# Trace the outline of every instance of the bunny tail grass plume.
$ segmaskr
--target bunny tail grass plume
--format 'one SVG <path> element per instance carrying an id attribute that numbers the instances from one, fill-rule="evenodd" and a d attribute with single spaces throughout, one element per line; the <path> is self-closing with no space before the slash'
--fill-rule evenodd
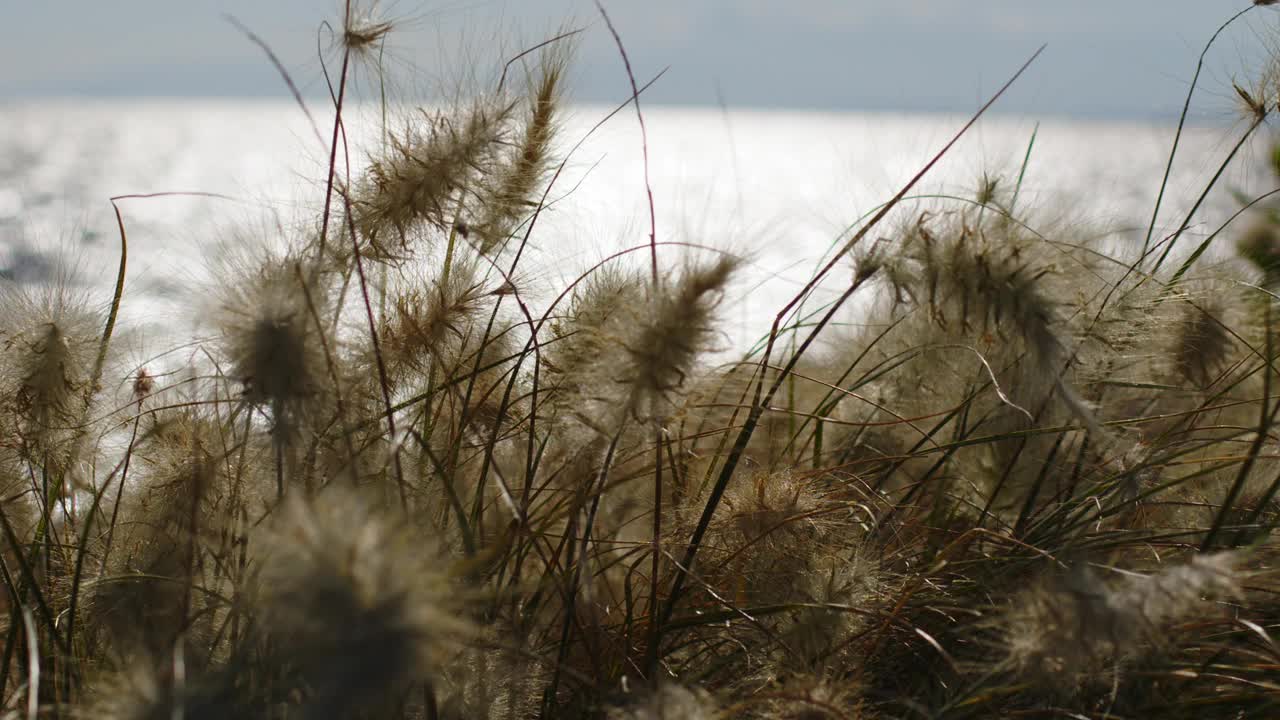
<path id="1" fill-rule="evenodd" d="M 550 329 L 553 340 L 546 343 L 543 358 L 557 411 L 553 415 L 561 418 L 576 417 L 588 423 L 597 415 L 607 410 L 596 405 L 614 406 L 612 378 L 608 376 L 616 358 L 617 363 L 626 362 L 616 340 L 625 334 L 633 308 L 644 306 L 646 278 L 634 270 L 606 266 L 589 276 L 574 291 L 565 314 L 553 320 Z"/>
<path id="2" fill-rule="evenodd" d="M 450 345 L 461 346 L 472 333 L 474 322 L 492 294 L 481 280 L 475 263 L 456 259 L 448 277 L 433 281 L 417 277 L 401 292 L 397 294 L 384 319 L 380 334 L 383 352 L 392 375 L 424 375 L 429 371 L 432 358 L 439 359 Z"/>
<path id="3" fill-rule="evenodd" d="M 256 602 L 260 615 L 260 629 L 277 654 L 280 667 L 287 669 L 287 682 L 297 684 L 307 718 L 345 718 L 397 700 L 397 694 L 411 683 L 433 675 L 469 626 L 459 615 L 460 594 L 421 539 L 400 522 L 380 513 L 358 492 L 331 486 L 310 502 L 302 500 L 299 493 L 291 494 L 273 528 L 258 538 L 257 551 L 262 560 Z"/>
<path id="4" fill-rule="evenodd" d="M 62 477 L 74 432 L 72 426 L 78 422 L 86 408 L 92 363 L 99 344 L 104 315 L 90 307 L 85 298 L 71 290 L 69 277 L 59 277 L 43 290 L 10 283 L 0 284 L 0 304 L 4 309 L 0 324 L 0 363 L 0 405 L 3 409 L 4 438 L 0 443 L 14 443 L 24 460 L 47 467 L 55 477 Z"/>
<path id="5" fill-rule="evenodd" d="M 318 273 L 297 272 L 295 258 L 287 254 L 269 255 L 255 262 L 231 257 L 224 271 L 219 303 L 216 309 L 222 348 L 231 378 L 243 384 L 242 399 L 248 404 L 268 411 L 273 425 L 273 439 L 286 445 L 301 416 L 325 384 L 327 375 L 322 342 L 308 303 L 308 292 L 322 317 L 330 303 L 323 287 L 304 287 L 302 277 L 321 277 Z"/>
<path id="6" fill-rule="evenodd" d="M 154 422 L 136 444 L 129 478 L 118 499 L 107 498 L 106 515 L 112 519 L 106 532 L 109 542 L 101 562 L 102 574 L 85 586 L 83 630 L 85 637 L 115 651 L 120 656 L 144 655 L 156 659 L 171 652 L 176 638 L 185 637 L 189 642 L 184 661 L 188 668 L 201 668 L 208 659 L 202 641 L 215 633 L 209 626 L 217 606 L 211 594 L 191 591 L 195 588 L 212 589 L 218 584 L 209 560 L 221 540 L 235 533 L 235 519 L 247 497 L 257 506 L 266 497 L 244 487 L 250 479 L 248 470 L 238 470 L 234 479 L 226 477 L 225 448 L 236 441 L 213 415 L 198 408 L 183 408 L 156 413 Z M 261 465 L 257 456 L 252 467 Z"/>
<path id="7" fill-rule="evenodd" d="M 1104 662 L 1132 656 L 1158 637 L 1159 632 L 1183 619 L 1205 611 L 1208 602 L 1240 596 L 1237 568 L 1242 556 L 1234 551 L 1207 555 L 1196 555 L 1188 562 L 1148 575 L 1126 575 L 1120 582 L 1107 582 L 1088 566 L 1081 565 L 1020 596 L 1005 616 L 1004 631 L 1010 666 L 1021 677 L 1069 692 L 1090 672 L 1099 670 Z"/>
<path id="8" fill-rule="evenodd" d="M 1270 221 L 1256 221 L 1240 237 L 1237 242 L 1237 250 L 1241 257 L 1261 272 L 1264 285 L 1269 287 L 1280 284 L 1280 227 Z"/>
<path id="9" fill-rule="evenodd" d="M 548 172 L 552 158 L 552 145 L 557 133 L 565 75 L 571 51 L 556 49 L 544 52 L 536 79 L 530 79 L 529 107 L 518 136 L 504 165 L 491 181 L 480 208 L 482 214 L 471 229 L 477 237 L 475 243 L 480 252 L 487 255 L 499 248 L 509 238 L 529 212 L 536 206 L 536 196 Z"/>
<path id="10" fill-rule="evenodd" d="M 729 280 L 740 264 L 738 259 L 723 254 L 716 262 L 705 265 L 689 267 L 672 287 L 657 288 L 648 304 L 647 313 L 640 316 L 625 345 L 630 367 L 623 376 L 632 388 L 630 407 L 633 414 L 657 417 L 663 414 L 672 394 L 683 386 L 699 355 L 710 349 L 717 334 L 715 313 Z"/>
<path id="11" fill-rule="evenodd" d="M 482 98 L 474 101 L 469 111 L 448 114 L 419 109 L 420 119 L 389 138 L 389 146 L 383 154 L 372 159 L 363 179 L 356 186 L 350 198 L 354 224 L 371 261 L 394 262 L 412 254 L 411 241 L 419 224 L 426 230 L 447 231 L 453 227 L 458 206 L 476 193 L 476 180 L 492 171 L 496 151 L 508 142 L 510 118 L 514 111 L 514 104 L 496 102 Z"/>
<path id="12" fill-rule="evenodd" d="M 1061 402 L 1099 438 L 1107 437 L 1091 409 L 1064 378 L 1072 354 L 1063 333 L 1058 304 L 1049 284 L 1058 272 L 1054 264 L 1036 256 L 1034 241 L 1018 235 L 1016 228 L 995 229 L 976 224 L 967 213 L 945 213 L 938 219 L 925 211 L 906 230 L 897 254 L 877 256 L 889 286 L 891 299 L 895 304 L 926 308 L 934 325 L 941 330 L 1015 331 L 1034 362 L 1034 376 L 1049 378 Z"/>
<path id="13" fill-rule="evenodd" d="M 631 706 L 612 709 L 607 716 L 609 720 L 713 720 L 719 717 L 712 700 L 704 691 L 690 689 L 676 684 L 664 683 L 658 689 Z"/>

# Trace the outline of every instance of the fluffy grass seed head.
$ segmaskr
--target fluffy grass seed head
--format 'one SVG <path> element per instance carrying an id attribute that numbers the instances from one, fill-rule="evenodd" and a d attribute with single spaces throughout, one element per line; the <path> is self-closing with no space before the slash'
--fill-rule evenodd
<path id="1" fill-rule="evenodd" d="M 889 299 L 895 306 L 926 311 L 932 325 L 943 333 L 977 333 L 1003 346 L 1002 339 L 1017 340 L 1027 349 L 1028 361 L 1020 368 L 1025 388 L 1038 382 L 1055 392 L 1059 400 L 1099 438 L 1109 437 L 1090 408 L 1063 375 L 1071 355 L 1061 310 L 1061 269 L 1038 252 L 1037 240 L 1023 236 L 1018 229 L 1008 225 L 991 227 L 965 211 L 936 216 L 924 212 L 905 230 L 897 253 L 878 252 L 880 275 L 888 285 Z"/>
<path id="2" fill-rule="evenodd" d="M 592 383 L 588 370 L 608 352 L 625 326 L 629 308 L 643 304 L 645 281 L 638 272 L 605 266 L 585 279 L 571 296 L 567 311 L 553 320 L 550 328 L 553 338 L 544 351 L 544 363 L 557 384 L 564 389 L 586 390 L 585 386 Z"/>
<path id="3" fill-rule="evenodd" d="M 262 561 L 256 601 L 262 631 L 277 649 L 284 665 L 292 669 L 314 717 L 345 717 L 351 711 L 368 708 L 392 698 L 409 683 L 435 672 L 469 626 L 459 615 L 459 591 L 423 546 L 423 540 L 399 521 L 377 510 L 366 497 L 354 491 L 330 486 L 311 501 L 302 500 L 299 493 L 289 496 L 274 527 L 259 538 L 258 551 Z"/>
<path id="4" fill-rule="evenodd" d="M 655 289 L 647 307 L 638 318 L 624 345 L 629 361 L 623 380 L 631 386 L 630 409 L 637 416 L 658 417 L 665 413 L 672 394 L 684 385 L 699 355 L 712 348 L 717 335 L 716 312 L 726 287 L 741 262 L 736 258 L 724 254 L 713 263 L 690 267 L 671 286 Z"/>
<path id="5" fill-rule="evenodd" d="M 1234 341 L 1223 320 L 1223 312 L 1210 306 L 1212 298 L 1205 298 L 1197 302 L 1187 302 L 1174 329 L 1174 341 L 1172 351 L 1174 369 L 1183 378 L 1200 387 L 1206 387 L 1214 380 L 1218 370 L 1224 363 L 1234 345 Z"/>
<path id="6" fill-rule="evenodd" d="M 194 639 L 206 628 L 193 627 L 190 621 L 210 599 L 204 593 L 188 593 L 190 588 L 204 583 L 201 558 L 206 549 L 228 534 L 236 510 L 230 507 L 220 461 L 225 435 L 218 422 L 195 410 L 188 408 L 161 413 L 137 442 L 130 481 L 117 502 L 109 496 L 107 514 L 117 520 L 110 535 L 112 540 L 102 565 L 103 575 L 87 586 L 84 628 L 125 655 L 163 656 L 172 649 L 175 638 L 182 634 Z M 195 641 L 186 662 L 194 667 L 202 657 Z"/>
<path id="7" fill-rule="evenodd" d="M 1241 257 L 1262 273 L 1264 283 L 1275 286 L 1280 280 L 1280 228 L 1268 220 L 1259 220 L 1250 226 L 1241 236 L 1237 242 L 1237 250 Z"/>
<path id="8" fill-rule="evenodd" d="M 1018 675 L 1069 691 L 1082 675 L 1098 669 L 1102 662 L 1134 655 L 1158 636 L 1157 632 L 1205 608 L 1206 602 L 1240 595 L 1236 567 L 1241 557 L 1235 552 L 1196 555 L 1189 561 L 1149 575 L 1130 574 L 1118 582 L 1109 582 L 1087 567 L 1080 567 L 1022 594 L 1006 615 L 1004 631 L 1010 665 Z"/>
<path id="9" fill-rule="evenodd" d="M 475 235 L 474 244 L 482 254 L 490 254 L 502 246 L 536 205 L 538 192 L 550 168 L 554 143 L 562 110 L 564 85 L 570 51 L 560 49 L 562 45 L 543 53 L 537 74 L 529 80 L 528 105 L 510 151 L 486 186 L 471 232 Z"/>
<path id="10" fill-rule="evenodd" d="M 1254 124 L 1260 124 L 1267 120 L 1280 106 L 1280 47 L 1275 36 L 1263 38 L 1266 51 L 1244 87 L 1233 80 L 1232 85 L 1239 103 L 1240 114 L 1248 121 Z"/>
<path id="11" fill-rule="evenodd" d="M 439 359 L 449 348 L 463 345 L 475 329 L 472 325 L 493 294 L 483 281 L 474 263 L 455 261 L 448 278 L 410 283 L 396 295 L 384 318 L 380 334 L 383 344 L 382 350 L 393 375 L 407 373 L 421 375 L 428 372 L 432 358 Z"/>
<path id="12" fill-rule="evenodd" d="M 474 101 L 468 110 L 452 113 L 436 113 L 421 108 L 417 121 L 390 135 L 387 149 L 373 158 L 364 176 L 350 196 L 354 224 L 369 260 L 395 262 L 413 254 L 412 241 L 420 230 L 448 232 L 454 227 L 460 205 L 476 196 L 478 179 L 487 177 L 494 165 L 496 152 L 508 142 L 513 104 L 481 98 Z"/>
<path id="13" fill-rule="evenodd" d="M 283 256 L 269 256 L 256 263 L 229 263 L 216 311 L 223 351 L 232 379 L 241 383 L 242 399 L 249 404 L 270 411 L 276 438 L 281 441 L 289 436 L 301 415 L 324 387 L 327 379 L 323 345 L 311 307 L 321 314 L 327 305 L 323 288 L 302 285 L 317 275 L 298 270 L 298 262 L 287 254 Z"/>
<path id="14" fill-rule="evenodd" d="M 43 289 L 7 283 L 0 285 L 0 303 L 5 309 L 0 325 L 1 375 L 4 415 L 14 426 L 7 428 L 5 442 L 17 442 L 21 453 L 40 463 L 58 460 L 50 454 L 71 437 L 73 425 L 79 421 L 91 393 L 88 386 L 103 326 L 103 316 L 62 279 Z"/>

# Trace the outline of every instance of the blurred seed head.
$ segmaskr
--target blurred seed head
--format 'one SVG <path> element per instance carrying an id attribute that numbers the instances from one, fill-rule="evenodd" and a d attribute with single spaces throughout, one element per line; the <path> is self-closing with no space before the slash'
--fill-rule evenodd
<path id="1" fill-rule="evenodd" d="M 1016 364 L 1026 386 L 1040 385 L 1051 392 L 1098 438 L 1109 437 L 1092 410 L 1064 375 L 1069 366 L 1069 334 L 1060 311 L 1069 290 L 1062 287 L 1063 269 L 1040 253 L 1042 241 L 1009 224 L 985 222 L 978 214 L 967 211 L 935 215 L 921 212 L 905 230 L 896 253 L 884 252 L 880 276 L 887 285 L 888 299 L 900 314 L 921 310 L 936 332 L 966 338 L 977 335 L 994 347 L 1025 348 L 1025 357 Z"/>
<path id="2" fill-rule="evenodd" d="M 155 391 L 155 379 L 151 376 L 146 367 L 140 367 L 134 376 L 131 386 L 131 395 L 133 400 L 140 403 L 150 396 Z"/>
<path id="3" fill-rule="evenodd" d="M 1173 359 L 1175 370 L 1185 379 L 1200 387 L 1207 387 L 1215 378 L 1217 371 L 1224 363 L 1234 345 L 1234 341 L 1222 319 L 1223 313 L 1211 307 L 1214 299 L 1206 298 L 1200 301 L 1185 305 L 1174 329 Z"/>
<path id="4" fill-rule="evenodd" d="M 222 350 L 230 376 L 241 384 L 244 402 L 270 411 L 276 440 L 286 440 L 296 427 L 301 416 L 327 384 L 326 366 L 319 328 L 308 304 L 308 294 L 322 320 L 329 306 L 327 290 L 318 280 L 322 275 L 309 272 L 309 266 L 291 254 L 265 253 L 257 258 L 239 258 L 229 255 L 221 274 L 220 301 L 215 309 Z"/>
<path id="5" fill-rule="evenodd" d="M 293 669 L 304 695 L 305 717 L 343 717 L 393 696 L 411 682 L 434 674 L 469 627 L 460 614 L 463 597 L 425 541 L 402 522 L 375 508 L 366 497 L 350 489 L 330 487 L 308 502 L 298 493 L 289 496 L 273 526 L 255 541 L 261 564 L 255 601 L 262 633 L 270 640 L 284 666 Z"/>
<path id="6" fill-rule="evenodd" d="M 1236 569 L 1241 559 L 1238 553 L 1227 552 L 1195 556 L 1189 561 L 1149 575 L 1128 575 L 1118 582 L 1109 582 L 1083 564 L 1022 594 L 1004 617 L 1004 632 L 1010 666 L 1022 677 L 1069 692 L 1082 675 L 1098 670 L 1104 662 L 1121 660 L 1145 649 L 1158 638 L 1160 631 L 1184 618 L 1205 611 L 1209 602 L 1239 596 L 1239 574 Z"/>
<path id="7" fill-rule="evenodd" d="M 643 307 L 646 301 L 644 277 L 637 271 L 606 266 L 589 276 L 575 289 L 563 314 L 552 321 L 550 328 L 551 339 L 543 343 L 542 359 L 555 411 L 553 416 L 566 425 L 570 418 L 606 436 L 609 431 L 600 421 L 626 403 L 626 389 L 617 382 L 616 369 L 630 362 L 622 340 L 633 330 L 635 308 Z"/>
<path id="8" fill-rule="evenodd" d="M 1280 229 L 1273 223 L 1263 220 L 1252 224 L 1239 239 L 1237 243 L 1237 250 L 1242 257 L 1262 273 L 1264 282 L 1273 286 L 1280 278 Z"/>

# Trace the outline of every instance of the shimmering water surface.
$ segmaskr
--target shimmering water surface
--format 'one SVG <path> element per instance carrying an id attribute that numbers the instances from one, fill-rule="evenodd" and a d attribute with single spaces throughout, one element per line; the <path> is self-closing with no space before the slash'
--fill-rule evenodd
<path id="1" fill-rule="evenodd" d="M 180 196 L 122 201 L 130 248 L 125 319 L 143 335 L 193 331 L 181 310 L 192 285 L 206 279 L 205 258 L 228 236 L 276 243 L 274 228 L 316 215 L 327 157 L 302 112 L 286 101 L 53 101 L 0 107 L 0 272 L 25 282 L 46 282 L 58 256 L 74 257 L 89 292 L 109 295 L 118 260 L 118 234 L 109 196 L 180 191 L 218 194 L 231 199 Z M 728 297 L 732 341 L 740 343 L 765 328 L 776 309 L 805 281 L 823 254 L 859 218 L 893 195 L 966 120 L 958 116 L 762 111 L 645 107 L 657 239 L 709 245 L 747 255 L 752 264 Z M 1041 120 L 998 116 L 984 120 L 924 179 L 920 193 L 972 196 L 983 174 L 1003 176 L 1010 187 L 1036 134 L 1017 205 L 1064 217 L 1079 231 L 1114 230 L 1119 244 L 1148 219 L 1173 137 L 1173 126 Z M 522 282 L 531 298 L 544 298 L 607 254 L 648 242 L 649 221 L 640 135 L 634 112 L 624 111 L 596 131 L 574 153 L 551 195 L 555 202 L 539 220 Z M 1236 140 L 1240 128 L 1190 128 L 1172 176 L 1161 227 L 1177 225 Z M 1246 147 L 1194 221 L 1195 234 L 1215 226 L 1238 206 L 1228 192 L 1269 190 L 1261 142 Z M 350 114 L 352 164 L 379 141 L 378 111 L 359 107 Z M 574 107 L 564 127 L 563 151 L 579 141 L 609 108 Z M 673 268 L 686 250 L 663 247 L 660 253 Z M 913 207 L 937 207 L 939 200 L 914 200 Z"/>

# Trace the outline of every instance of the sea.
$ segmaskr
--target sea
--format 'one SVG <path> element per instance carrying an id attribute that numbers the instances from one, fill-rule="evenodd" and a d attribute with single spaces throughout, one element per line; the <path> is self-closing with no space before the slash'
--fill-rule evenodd
<path id="1" fill-rule="evenodd" d="M 644 133 L 634 107 L 572 106 L 563 117 L 559 155 L 567 161 L 538 220 L 515 281 L 533 308 L 542 307 L 589 268 L 627 249 L 645 246 L 654 233 L 663 272 L 673 272 L 708 252 L 731 252 L 745 258 L 745 269 L 724 296 L 725 347 L 749 347 L 822 262 L 877 208 L 896 194 L 968 121 L 963 115 L 643 106 Z M 69 100 L 0 103 L 0 276 L 27 285 L 70 282 L 94 302 L 108 303 L 117 274 L 122 223 L 129 242 L 122 329 L 138 345 L 204 334 L 199 300 L 210 279 L 209 269 L 229 244 L 275 244 L 319 216 L 333 116 L 283 100 Z M 997 115 L 982 118 L 913 188 L 898 215 L 872 233 L 886 235 L 910 213 L 960 207 L 988 178 L 995 180 L 1020 217 L 1080 237 L 1102 237 L 1118 252 L 1131 252 L 1145 235 L 1174 141 L 1176 124 Z M 1196 214 L 1188 213 L 1240 139 L 1244 125 L 1186 127 L 1170 176 L 1156 232 L 1175 229 L 1190 216 L 1189 238 L 1204 237 L 1238 211 L 1244 199 L 1273 189 L 1277 181 L 1269 166 L 1271 136 L 1261 132 L 1237 152 Z M 366 105 L 348 109 L 346 152 L 354 175 L 383 142 L 385 108 Z M 842 263 L 814 299 L 837 292 L 851 275 Z M 647 249 L 608 262 L 646 264 Z M 1219 253 L 1231 252 L 1230 233 L 1224 233 Z M 390 126 L 408 116 L 393 111 Z"/>

